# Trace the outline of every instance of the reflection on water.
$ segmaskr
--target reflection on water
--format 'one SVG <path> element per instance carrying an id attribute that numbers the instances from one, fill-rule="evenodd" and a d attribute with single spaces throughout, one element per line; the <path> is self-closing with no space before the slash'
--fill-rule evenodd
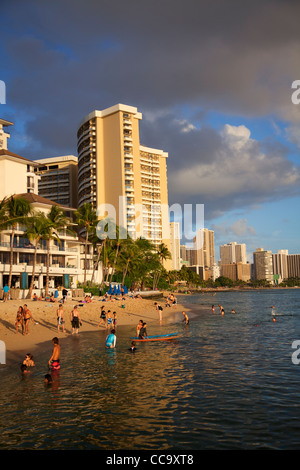
<path id="1" fill-rule="evenodd" d="M 53 384 L 45 388 L 44 375 L 47 371 L 48 353 L 36 358 L 36 366 L 31 376 L 22 378 L 17 370 L 1 370 L 0 448 L 5 449 L 188 449 L 273 448 L 286 449 L 299 447 L 300 433 L 298 428 L 299 408 L 299 375 L 297 367 L 291 363 L 291 343 L 299 338 L 300 294 L 297 290 L 276 292 L 225 293 L 214 296 L 191 296 L 183 298 L 183 302 L 192 302 L 196 310 L 199 305 L 208 307 L 192 318 L 188 328 L 181 323 L 182 318 L 175 315 L 170 324 L 149 324 L 148 329 L 154 334 L 182 331 L 181 338 L 174 341 L 140 344 L 136 353 L 129 353 L 130 337 L 134 333 L 130 327 L 119 327 L 117 348 L 111 351 L 104 348 L 104 330 L 68 338 L 62 345 L 62 368 L 53 379 Z M 211 303 L 225 307 L 225 316 L 211 313 Z M 270 307 L 276 305 L 277 323 L 273 324 Z M 236 310 L 237 314 L 230 314 L 231 308 Z"/>

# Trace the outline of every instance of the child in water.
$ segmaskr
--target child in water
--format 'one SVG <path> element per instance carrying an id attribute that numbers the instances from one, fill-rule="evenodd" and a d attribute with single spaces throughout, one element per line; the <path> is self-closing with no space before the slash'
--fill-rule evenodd
<path id="1" fill-rule="evenodd" d="M 190 324 L 189 323 L 189 319 L 186 313 L 184 312 L 182 312 L 182 313 L 184 317 L 183 322 L 185 322 L 186 325 Z"/>
<path id="2" fill-rule="evenodd" d="M 130 352 L 135 352 L 136 350 L 135 343 L 136 345 L 135 341 L 132 341 L 131 346 L 129 349 Z"/>

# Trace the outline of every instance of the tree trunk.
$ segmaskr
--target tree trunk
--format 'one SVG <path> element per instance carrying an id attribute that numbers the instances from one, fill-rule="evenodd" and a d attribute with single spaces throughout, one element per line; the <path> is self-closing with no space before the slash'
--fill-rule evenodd
<path id="1" fill-rule="evenodd" d="M 106 267 L 107 269 L 106 278 L 105 282 L 108 282 L 109 274 L 110 263 L 108 263 Z"/>
<path id="2" fill-rule="evenodd" d="M 38 244 L 39 241 L 36 241 L 36 243 L 34 253 L 33 264 L 32 277 L 30 286 L 29 291 L 26 298 L 31 299 L 34 282 L 35 273 L 36 263 L 37 250 Z"/>
<path id="3" fill-rule="evenodd" d="M 87 252 L 88 236 L 88 232 L 86 229 L 86 235 L 85 248 L 85 252 L 84 269 L 84 286 L 86 286 L 86 279 L 87 263 Z"/>
<path id="4" fill-rule="evenodd" d="M 110 282 L 111 284 L 113 274 L 114 272 L 115 267 L 118 255 L 119 248 L 120 244 L 118 242 L 114 261 L 112 268 L 112 270 L 110 278 Z"/>
<path id="5" fill-rule="evenodd" d="M 127 273 L 130 260 L 131 259 L 128 259 L 126 265 L 125 269 L 123 273 L 123 276 L 122 285 L 124 285 L 125 279 Z"/>
<path id="6" fill-rule="evenodd" d="M 91 279 L 91 284 L 93 283 L 94 277 L 96 266 L 98 266 L 102 250 L 103 246 L 103 242 L 100 246 L 100 248 L 98 248 L 98 252 L 96 261 L 93 266 L 93 271 Z"/>
<path id="7" fill-rule="evenodd" d="M 16 226 L 13 226 L 11 236 L 10 256 L 10 269 L 9 274 L 8 287 L 11 288 L 12 275 L 13 261 L 13 254 L 14 252 L 13 247 L 15 232 Z"/>
<path id="8" fill-rule="evenodd" d="M 50 240 L 47 240 L 47 247 L 46 264 L 46 283 L 45 292 L 45 296 L 46 298 L 49 294 L 49 277 L 50 259 Z"/>

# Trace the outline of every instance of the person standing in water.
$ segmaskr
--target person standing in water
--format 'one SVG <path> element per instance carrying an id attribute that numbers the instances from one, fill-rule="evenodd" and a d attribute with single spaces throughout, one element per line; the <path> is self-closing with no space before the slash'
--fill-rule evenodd
<path id="1" fill-rule="evenodd" d="M 72 328 L 72 334 L 78 334 L 78 330 L 80 325 L 82 324 L 81 319 L 79 313 L 77 309 L 77 305 L 75 305 L 71 313 L 70 317 Z"/>
<path id="2" fill-rule="evenodd" d="M 53 371 L 61 369 L 60 368 L 60 348 L 59 341 L 57 337 L 54 337 L 52 340 L 53 346 L 54 344 L 52 354 L 48 362 L 49 366 L 51 366 L 51 370 Z"/>
<path id="3" fill-rule="evenodd" d="M 182 312 L 182 313 L 184 317 L 183 322 L 185 322 L 186 325 L 190 324 L 189 323 L 189 318 L 186 313 L 187 312 Z"/>
<path id="4" fill-rule="evenodd" d="M 115 348 L 116 346 L 116 338 L 115 331 L 116 330 L 112 329 L 110 334 L 106 337 L 106 341 L 105 346 L 107 348 Z"/>

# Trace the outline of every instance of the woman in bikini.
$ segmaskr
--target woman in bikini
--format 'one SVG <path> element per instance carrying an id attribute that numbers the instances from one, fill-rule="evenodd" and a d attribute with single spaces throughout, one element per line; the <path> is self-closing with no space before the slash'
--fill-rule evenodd
<path id="1" fill-rule="evenodd" d="M 15 325 L 16 329 L 16 333 L 18 333 L 19 327 L 20 324 L 21 326 L 21 330 L 23 335 L 23 327 L 24 329 L 23 320 L 23 308 L 24 307 L 20 306 L 17 312 L 16 320 Z"/>
<path id="2" fill-rule="evenodd" d="M 104 323 L 104 326 L 106 326 L 106 314 L 104 310 L 104 306 L 101 306 L 100 319 L 100 321 L 98 325 L 97 325 L 99 328 L 100 324 Z"/>

